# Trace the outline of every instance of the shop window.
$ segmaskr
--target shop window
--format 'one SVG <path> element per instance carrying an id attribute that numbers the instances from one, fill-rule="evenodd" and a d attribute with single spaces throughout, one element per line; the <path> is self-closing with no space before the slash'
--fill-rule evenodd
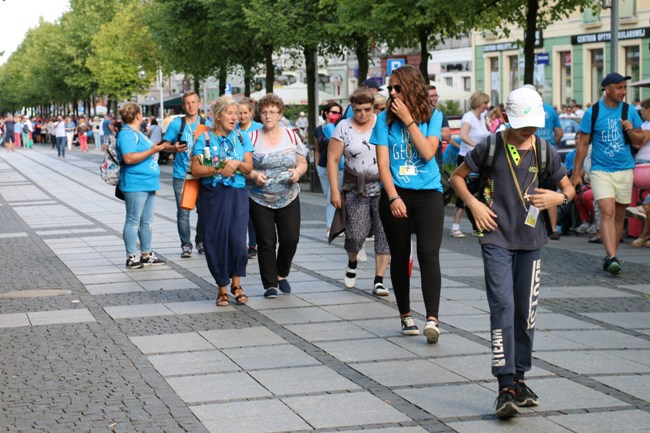
<path id="1" fill-rule="evenodd" d="M 599 100 L 602 94 L 601 83 L 604 76 L 604 57 L 602 49 L 595 49 L 591 51 L 591 86 L 592 90 L 591 95 L 591 103 L 595 102 Z"/>
<path id="2" fill-rule="evenodd" d="M 559 53 L 560 69 L 560 100 L 562 104 L 569 104 L 573 98 L 572 64 L 572 53 L 569 51 Z"/>
<path id="3" fill-rule="evenodd" d="M 632 18 L 636 17 L 636 0 L 619 0 L 619 18 L 623 19 L 628 18 Z"/>
<path id="4" fill-rule="evenodd" d="M 593 9 L 589 7 L 585 7 L 585 8 L 582 14 L 582 20 L 584 24 L 591 24 L 600 22 L 600 12 Z"/>
<path id="5" fill-rule="evenodd" d="M 631 78 L 630 82 L 635 82 L 640 80 L 640 50 L 638 46 L 625 47 L 625 75 L 630 76 Z M 640 89 L 637 87 L 627 87 L 627 100 L 630 102 L 640 98 Z"/>

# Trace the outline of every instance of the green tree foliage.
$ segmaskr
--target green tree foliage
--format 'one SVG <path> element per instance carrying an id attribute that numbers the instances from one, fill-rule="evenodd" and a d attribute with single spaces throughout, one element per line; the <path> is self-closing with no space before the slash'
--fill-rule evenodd
<path id="1" fill-rule="evenodd" d="M 97 84 L 98 92 L 107 95 L 112 99 L 128 99 L 135 93 L 146 91 L 155 78 L 158 65 L 158 53 L 148 28 L 144 21 L 144 7 L 139 1 L 131 1 L 119 9 L 111 21 L 101 26 L 100 31 L 93 36 L 91 47 L 94 55 L 87 60 L 87 66 Z"/>

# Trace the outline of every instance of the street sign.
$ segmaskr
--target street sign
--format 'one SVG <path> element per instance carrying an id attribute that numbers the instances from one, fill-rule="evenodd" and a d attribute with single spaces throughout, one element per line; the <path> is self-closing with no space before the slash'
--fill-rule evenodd
<path id="1" fill-rule="evenodd" d="M 405 65 L 405 59 L 401 58 L 396 58 L 392 59 L 387 59 L 387 75 L 390 76 L 393 70 Z"/>
<path id="2" fill-rule="evenodd" d="M 549 53 L 536 53 L 535 56 L 535 63 L 539 65 L 542 64 L 548 65 L 549 63 Z"/>
<path id="3" fill-rule="evenodd" d="M 231 83 L 227 82 L 225 88 L 225 95 L 232 95 L 232 85 Z"/>

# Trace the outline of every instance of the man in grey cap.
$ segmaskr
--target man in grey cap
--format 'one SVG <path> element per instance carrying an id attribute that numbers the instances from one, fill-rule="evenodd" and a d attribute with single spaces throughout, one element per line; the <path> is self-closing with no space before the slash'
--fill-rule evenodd
<path id="1" fill-rule="evenodd" d="M 602 80 L 604 97 L 586 111 L 580 125 L 580 138 L 577 145 L 574 167 L 582 167 L 590 143 L 592 143 L 590 181 L 600 214 L 600 231 L 606 254 L 603 264 L 603 270 L 618 276 L 622 271 L 621 265 L 616 256 L 618 245 L 622 235 L 625 210 L 632 198 L 633 169 L 635 164 L 630 146 L 639 147 L 644 143 L 644 134 L 641 128 L 642 121 L 634 107 L 623 102 L 626 96 L 626 83 L 631 77 L 612 72 Z M 582 182 L 579 170 L 575 170 L 570 182 L 577 187 Z M 623 112 L 625 106 L 627 113 Z"/>

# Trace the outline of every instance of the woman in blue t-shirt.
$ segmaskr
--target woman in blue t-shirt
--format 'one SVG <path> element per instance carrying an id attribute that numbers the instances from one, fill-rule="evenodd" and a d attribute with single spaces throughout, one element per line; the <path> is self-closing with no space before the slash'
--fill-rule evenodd
<path id="1" fill-rule="evenodd" d="M 213 123 L 214 127 L 208 132 L 205 147 L 195 146 L 192 150 L 191 171 L 193 176 L 202 178 L 198 207 L 201 209 L 201 218 L 205 255 L 208 267 L 218 287 L 216 306 L 229 306 L 227 286 L 231 282 L 231 292 L 237 304 L 243 304 L 249 301 L 241 286 L 241 277 L 246 276 L 246 268 L 248 261 L 246 239 L 246 232 L 249 215 L 249 196 L 244 175 L 248 175 L 252 169 L 252 155 L 253 147 L 247 135 L 235 129 L 239 118 L 239 111 L 237 102 L 229 96 L 223 95 L 211 107 L 214 116 Z"/>
<path id="2" fill-rule="evenodd" d="M 443 224 L 443 202 L 440 172 L 435 157 L 440 141 L 442 114 L 438 109 L 434 111 L 428 99 L 427 87 L 419 70 L 406 64 L 391 73 L 389 89 L 390 95 L 386 110 L 379 114 L 370 141 L 376 148 L 380 179 L 383 187 L 380 200 L 380 216 L 391 252 L 391 278 L 400 314 L 403 335 L 419 335 L 418 329 L 411 314 L 409 294 L 410 286 L 409 266 L 412 221 L 417 237 L 417 253 L 421 276 L 421 283 L 426 312 L 426 324 L 423 331 L 429 343 L 437 343 L 439 335 L 438 320 L 441 280 L 439 257 Z"/>
<path id="3" fill-rule="evenodd" d="M 158 154 L 164 148 L 163 144 L 153 144 L 147 137 L 138 130 L 143 118 L 140 106 L 134 103 L 126 103 L 119 111 L 124 124 L 117 137 L 116 151 L 121 163 L 119 190 L 123 193 L 126 209 L 126 217 L 123 232 L 123 237 L 127 254 L 126 269 L 139 269 L 146 265 L 165 265 L 164 261 L 155 256 L 151 248 L 152 236 L 152 224 L 154 212 L 155 195 L 160 186 L 160 172 L 157 160 Z M 142 251 L 140 259 L 137 258 L 137 244 L 138 240 Z"/>

